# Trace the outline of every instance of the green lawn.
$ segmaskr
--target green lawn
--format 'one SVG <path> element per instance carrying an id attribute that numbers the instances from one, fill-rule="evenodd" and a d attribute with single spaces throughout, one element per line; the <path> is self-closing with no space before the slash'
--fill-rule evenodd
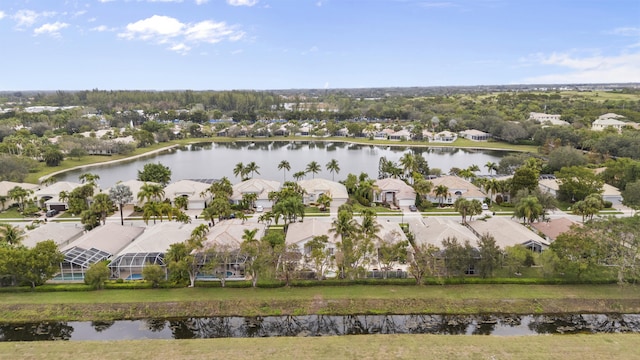
<path id="1" fill-rule="evenodd" d="M 6 342 L 0 344 L 0 359 L 21 359 L 68 360 L 71 356 L 85 360 L 110 358 L 123 360 L 132 359 L 146 359 L 159 356 L 168 359 L 294 359 L 298 360 L 315 359 L 461 359 L 515 359 L 519 360 L 560 359 L 569 360 L 610 359 L 631 360 L 640 358 L 637 346 L 640 337 L 636 334 L 598 334 L 591 335 L 515 336 L 511 337 L 495 336 L 433 335 L 372 335 L 305 337 L 235 338 L 180 340 L 77 341 Z"/>

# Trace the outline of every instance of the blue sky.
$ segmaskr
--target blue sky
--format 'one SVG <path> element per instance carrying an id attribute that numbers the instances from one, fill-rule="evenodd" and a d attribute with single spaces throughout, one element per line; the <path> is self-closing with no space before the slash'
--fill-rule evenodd
<path id="1" fill-rule="evenodd" d="M 0 90 L 73 90 L 92 89 L 167 90 L 182 89 L 205 90 L 431 86 L 640 82 L 640 0 L 202 0 L 2 0 L 0 4 L 1 68 Z"/>

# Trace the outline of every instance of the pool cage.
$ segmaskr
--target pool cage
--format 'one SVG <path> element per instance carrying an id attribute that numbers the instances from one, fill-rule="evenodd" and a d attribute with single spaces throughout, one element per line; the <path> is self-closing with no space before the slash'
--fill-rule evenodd
<path id="1" fill-rule="evenodd" d="M 84 280 L 84 275 L 89 267 L 90 265 L 107 259 L 111 257 L 111 254 L 95 248 L 86 249 L 78 247 L 74 247 L 63 252 L 64 260 L 60 264 L 60 273 L 52 280 L 60 280 L 79 281 Z"/>
<path id="2" fill-rule="evenodd" d="M 202 266 L 200 271 L 196 274 L 196 280 L 209 281 L 219 281 L 221 275 L 227 280 L 245 280 L 245 263 L 247 259 L 247 255 L 237 250 L 226 253 L 215 253 L 207 252 L 198 254 L 199 260 L 199 264 Z M 212 261 L 218 261 L 218 259 L 224 259 L 216 267 L 210 266 Z"/>
<path id="3" fill-rule="evenodd" d="M 161 266 L 165 272 L 165 279 L 167 276 L 167 271 L 163 252 L 145 252 L 141 253 L 128 253 L 120 255 L 113 259 L 109 265 L 111 272 L 111 279 L 137 280 L 142 279 L 142 271 L 145 266 L 151 264 L 156 264 Z"/>

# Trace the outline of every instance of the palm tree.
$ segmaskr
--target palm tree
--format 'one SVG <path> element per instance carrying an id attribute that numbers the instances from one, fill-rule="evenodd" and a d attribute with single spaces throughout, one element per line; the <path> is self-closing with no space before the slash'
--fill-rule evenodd
<path id="1" fill-rule="evenodd" d="M 0 203 L 2 207 L 2 210 L 0 211 L 4 211 L 5 209 L 6 202 L 8 201 L 8 197 L 6 196 L 0 196 Z"/>
<path id="2" fill-rule="evenodd" d="M 309 173 L 313 173 L 312 178 L 314 178 L 315 174 L 319 173 L 321 170 L 321 168 L 319 164 L 315 161 L 311 161 L 308 165 L 307 163 L 306 172 Z"/>
<path id="3" fill-rule="evenodd" d="M 79 180 L 83 183 L 90 184 L 95 187 L 97 187 L 97 182 L 100 178 L 100 176 L 96 174 L 88 173 L 84 173 L 79 176 Z"/>
<path id="4" fill-rule="evenodd" d="M 336 159 L 333 159 L 326 164 L 326 169 L 332 173 L 332 180 L 335 181 L 335 174 L 338 173 L 339 173 L 340 169 L 338 162 Z"/>
<path id="5" fill-rule="evenodd" d="M 159 184 L 149 183 L 144 183 L 141 187 L 139 193 L 138 191 L 137 197 L 138 201 L 147 202 L 152 200 L 157 201 L 161 201 L 165 194 L 163 187 Z"/>
<path id="6" fill-rule="evenodd" d="M 517 203 L 515 208 L 514 215 L 518 218 L 522 218 L 524 223 L 528 222 L 530 223 L 537 219 L 542 215 L 543 211 L 542 206 L 539 202 L 535 196 L 529 196 L 522 199 Z"/>
<path id="7" fill-rule="evenodd" d="M 117 184 L 109 189 L 109 196 L 113 202 L 119 206 L 120 213 L 121 219 L 121 225 L 124 225 L 123 220 L 123 207 L 124 205 L 133 201 L 133 196 L 130 187 L 122 184 Z M 62 197 L 59 198 L 62 200 Z"/>
<path id="8" fill-rule="evenodd" d="M 443 185 L 439 185 L 435 187 L 434 192 L 439 201 L 441 207 L 443 203 L 445 198 L 449 196 L 449 190 L 447 186 Z"/>
<path id="9" fill-rule="evenodd" d="M 279 164 L 278 166 L 278 170 L 283 170 L 283 182 L 286 181 L 286 171 L 290 171 L 291 169 L 290 163 L 286 160 L 282 160 Z"/>
<path id="10" fill-rule="evenodd" d="M 259 167 L 256 163 L 252 161 L 245 167 L 245 170 L 246 174 L 251 173 L 251 178 L 253 178 L 254 174 L 254 173 L 260 175 L 259 170 L 258 172 Z"/>
<path id="11" fill-rule="evenodd" d="M 233 170 L 233 172 L 234 176 L 239 177 L 240 177 L 241 181 L 246 176 L 247 172 L 246 173 L 246 168 L 242 162 L 240 162 L 236 164 Z"/>
<path id="12" fill-rule="evenodd" d="M 14 226 L 10 224 L 0 224 L 0 241 L 10 245 L 19 245 L 24 238 L 24 231 L 18 226 Z"/>
<path id="13" fill-rule="evenodd" d="M 413 153 L 409 152 L 407 152 L 401 157 L 399 161 L 400 165 L 402 165 L 402 169 L 404 173 L 406 178 L 412 178 L 412 174 L 415 170 L 417 163 L 416 164 L 416 159 Z"/>
<path id="14" fill-rule="evenodd" d="M 15 186 L 15 187 L 8 191 L 8 197 L 18 203 L 20 212 L 24 212 L 25 204 L 30 195 L 35 191 L 29 189 L 25 189 L 19 186 Z"/>
<path id="15" fill-rule="evenodd" d="M 491 174 L 493 170 L 494 172 L 497 171 L 498 167 L 498 165 L 494 162 L 488 161 L 484 166 L 486 167 L 490 175 Z"/>
<path id="16" fill-rule="evenodd" d="M 300 171 L 295 173 L 294 172 L 293 176 L 296 180 L 297 181 L 298 181 L 305 177 L 306 173 L 305 171 Z"/>
<path id="17" fill-rule="evenodd" d="M 175 208 L 187 210 L 188 202 L 188 198 L 185 196 L 178 196 L 174 198 L 174 205 L 177 207 Z"/>
<path id="18" fill-rule="evenodd" d="M 108 194 L 100 193 L 94 196 L 93 201 L 91 205 L 91 210 L 95 213 L 99 214 L 99 219 L 105 226 L 107 214 L 111 212 L 113 208 L 114 204 Z"/>

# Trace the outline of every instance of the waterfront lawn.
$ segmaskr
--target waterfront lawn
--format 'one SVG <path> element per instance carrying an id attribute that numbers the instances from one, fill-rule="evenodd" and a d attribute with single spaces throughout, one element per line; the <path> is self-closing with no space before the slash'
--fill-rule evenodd
<path id="1" fill-rule="evenodd" d="M 317 298 L 326 300 L 411 299 L 438 299 L 444 301 L 450 300 L 481 299 L 487 300 L 518 299 L 640 299 L 640 286 L 630 285 L 626 286 L 610 285 L 521 285 L 499 284 L 467 284 L 465 285 L 434 285 L 424 286 L 406 285 L 402 286 L 390 285 L 368 285 L 326 286 L 279 288 L 196 288 L 157 289 L 79 291 L 2 293 L 0 297 L 0 305 L 21 304 L 77 304 L 112 303 L 184 302 L 246 299 L 256 302 L 267 302 L 271 300 L 289 301 L 304 300 Z"/>
<path id="2" fill-rule="evenodd" d="M 0 359 L 26 359 L 67 360 L 72 353 L 85 360 L 110 358 L 119 359 L 144 359 L 155 356 L 170 359 L 306 359 L 478 359 L 516 359 L 521 360 L 556 359 L 573 360 L 596 359 L 640 359 L 637 352 L 638 334 L 588 334 L 584 335 L 520 336 L 507 337 L 499 336 L 431 335 L 366 335 L 310 337 L 232 338 L 183 340 L 76 341 L 0 342 Z"/>

